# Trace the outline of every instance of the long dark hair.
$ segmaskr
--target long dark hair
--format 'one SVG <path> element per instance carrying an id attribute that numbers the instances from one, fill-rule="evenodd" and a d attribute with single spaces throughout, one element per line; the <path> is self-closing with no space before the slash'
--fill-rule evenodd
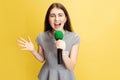
<path id="1" fill-rule="evenodd" d="M 65 24 L 64 25 L 64 30 L 68 30 L 68 31 L 72 32 L 71 24 L 69 15 L 66 9 L 62 4 L 58 3 L 55 3 L 51 4 L 51 5 L 48 9 L 45 17 L 44 26 L 44 31 L 48 31 L 48 30 L 52 31 L 52 28 L 50 24 L 49 23 L 49 15 L 51 10 L 56 7 L 57 8 L 62 9 L 65 14 L 65 15 L 67 19 Z"/>

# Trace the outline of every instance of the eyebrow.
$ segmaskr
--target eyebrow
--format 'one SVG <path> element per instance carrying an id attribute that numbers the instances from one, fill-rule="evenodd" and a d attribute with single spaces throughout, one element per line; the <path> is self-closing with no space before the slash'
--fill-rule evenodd
<path id="1" fill-rule="evenodd" d="M 50 15 L 55 15 L 55 13 L 50 13 Z M 65 14 L 63 13 L 57 13 L 60 14 Z"/>

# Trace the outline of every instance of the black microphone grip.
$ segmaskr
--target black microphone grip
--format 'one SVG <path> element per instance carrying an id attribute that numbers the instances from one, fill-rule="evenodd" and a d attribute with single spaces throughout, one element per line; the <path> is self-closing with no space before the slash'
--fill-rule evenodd
<path id="1" fill-rule="evenodd" d="M 57 54 L 58 64 L 62 64 L 62 49 L 58 48 L 57 50 Z"/>

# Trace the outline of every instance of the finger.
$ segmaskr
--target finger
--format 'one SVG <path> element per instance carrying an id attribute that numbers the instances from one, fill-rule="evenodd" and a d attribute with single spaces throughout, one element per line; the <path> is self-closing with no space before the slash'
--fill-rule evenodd
<path id="1" fill-rule="evenodd" d="M 30 37 L 28 35 L 28 41 L 31 42 L 32 42 Z"/>
<path id="2" fill-rule="evenodd" d="M 18 39 L 17 42 L 18 42 L 22 44 L 26 43 Z"/>
<path id="3" fill-rule="evenodd" d="M 22 48 L 24 49 L 20 49 L 23 50 L 29 50 L 26 48 Z"/>
<path id="4" fill-rule="evenodd" d="M 17 44 L 20 45 L 18 46 L 25 47 L 25 45 L 21 44 Z"/>
<path id="5" fill-rule="evenodd" d="M 25 38 L 20 37 L 20 41 L 21 40 L 26 43 L 27 42 L 29 42 L 24 39 Z"/>

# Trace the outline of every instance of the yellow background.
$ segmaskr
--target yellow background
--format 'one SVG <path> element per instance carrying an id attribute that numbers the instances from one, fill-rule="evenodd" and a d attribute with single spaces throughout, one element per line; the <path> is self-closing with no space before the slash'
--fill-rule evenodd
<path id="1" fill-rule="evenodd" d="M 120 80 L 120 0 L 1 0 L 0 3 L 0 80 L 37 80 L 37 76 L 42 65 L 42 64 L 33 57 L 32 54 L 27 51 L 23 51 L 19 50 L 22 49 L 17 45 L 17 41 L 16 40 L 21 36 L 25 38 L 29 35 L 36 47 L 35 39 L 38 34 L 43 31 L 44 19 L 47 9 L 52 2 L 59 2 L 65 5 L 70 15 L 71 20 L 74 31 L 80 35 L 81 39 L 79 53 L 75 70 L 74 69 L 77 80 Z"/>

